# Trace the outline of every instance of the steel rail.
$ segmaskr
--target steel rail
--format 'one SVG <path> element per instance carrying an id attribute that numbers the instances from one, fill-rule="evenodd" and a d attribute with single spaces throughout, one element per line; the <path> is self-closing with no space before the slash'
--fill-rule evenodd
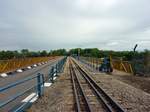
<path id="1" fill-rule="evenodd" d="M 76 102 L 76 111 L 79 112 L 82 110 L 80 109 L 81 107 L 80 107 L 80 102 L 79 102 L 79 99 L 77 94 L 76 85 L 75 85 L 74 75 L 73 75 L 72 65 L 70 64 L 69 69 L 70 69 L 70 75 L 71 75 L 71 79 L 73 84 L 73 91 L 74 91 L 74 95 L 75 95 L 75 102 Z M 69 60 L 70 61 L 70 60 Z M 70 63 L 71 63 L 71 62 Z"/>
<path id="2" fill-rule="evenodd" d="M 86 112 L 92 112 L 92 109 L 90 105 L 87 96 L 85 95 L 85 92 L 83 91 L 83 88 L 80 81 L 79 81 L 79 79 L 75 70 L 74 69 L 73 66 L 72 67 L 73 74 L 74 75 L 76 80 L 75 80 L 77 82 L 78 85 L 86 106 L 85 108 L 86 109 Z M 72 65 L 72 64 L 71 64 Z M 80 108 L 81 109 L 81 108 Z M 81 110 L 80 111 L 81 111 Z"/>
<path id="3" fill-rule="evenodd" d="M 99 98 L 100 98 L 104 105 L 107 110 L 107 111 L 112 112 L 125 112 L 125 110 L 115 101 L 107 94 L 106 93 L 101 87 L 100 89 L 100 86 L 95 82 L 93 78 L 89 76 L 87 72 L 84 71 L 86 70 L 83 70 L 73 59 L 73 62 L 79 71 L 85 79 L 93 89 Z"/>

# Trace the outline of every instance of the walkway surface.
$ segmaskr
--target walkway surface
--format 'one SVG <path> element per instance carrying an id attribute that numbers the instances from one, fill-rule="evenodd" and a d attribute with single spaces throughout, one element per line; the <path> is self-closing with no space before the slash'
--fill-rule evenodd
<path id="1" fill-rule="evenodd" d="M 74 105 L 73 101 L 74 102 L 72 86 L 69 68 L 68 59 L 65 65 L 64 72 L 65 73 L 60 74 L 60 75 L 54 82 L 54 84 L 53 84 L 49 87 L 45 89 L 45 94 L 40 100 L 39 98 L 35 104 L 33 104 L 33 106 L 27 111 L 30 112 L 75 112 L 73 111 L 74 109 Z"/>

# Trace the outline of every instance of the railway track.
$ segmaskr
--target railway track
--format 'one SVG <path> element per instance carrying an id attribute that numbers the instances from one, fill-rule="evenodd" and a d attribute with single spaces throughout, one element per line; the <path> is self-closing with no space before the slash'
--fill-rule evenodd
<path id="1" fill-rule="evenodd" d="M 76 112 L 125 112 L 123 108 L 107 94 L 105 92 L 102 88 L 98 85 L 97 84 L 91 76 L 86 72 L 72 59 L 69 60 L 70 66 L 70 70 L 71 78 L 73 86 L 74 95 L 75 99 L 75 106 Z"/>

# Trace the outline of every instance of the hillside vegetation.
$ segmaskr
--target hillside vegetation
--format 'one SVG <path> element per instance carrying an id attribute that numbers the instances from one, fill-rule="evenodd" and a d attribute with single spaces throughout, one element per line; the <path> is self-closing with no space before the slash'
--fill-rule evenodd
<path id="1" fill-rule="evenodd" d="M 57 56 L 70 55 L 74 55 L 78 56 L 78 55 L 86 57 L 95 57 L 100 58 L 108 56 L 112 55 L 111 56 L 114 58 L 120 58 L 127 61 L 130 61 L 134 59 L 141 59 L 146 58 L 150 56 L 150 51 L 148 50 L 143 51 L 141 52 L 125 51 L 111 51 L 113 50 L 108 51 L 104 50 L 100 50 L 96 48 L 88 48 L 84 49 L 78 48 L 74 48 L 76 49 L 71 49 L 68 51 L 64 50 L 66 49 L 61 49 L 53 50 L 49 51 L 49 52 L 45 50 L 41 51 L 29 51 L 28 49 L 24 49 L 20 51 L 0 51 L 0 60 L 4 60 L 16 58 L 22 58 L 31 57 L 35 57 L 52 56 Z"/>

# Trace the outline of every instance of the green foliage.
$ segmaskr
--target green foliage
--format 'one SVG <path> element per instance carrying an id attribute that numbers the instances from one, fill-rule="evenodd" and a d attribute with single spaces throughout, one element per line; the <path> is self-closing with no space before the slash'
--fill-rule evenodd
<path id="1" fill-rule="evenodd" d="M 106 50 L 104 51 L 105 50 L 100 50 L 96 48 L 85 48 L 87 49 L 75 48 L 77 49 L 72 49 L 69 51 L 69 55 L 75 55 L 77 56 L 79 51 L 80 55 L 80 56 L 91 57 L 99 57 L 97 58 L 107 57 L 111 55 L 113 58 L 118 58 L 116 59 L 121 58 L 124 60 L 129 61 L 130 61 L 134 59 L 134 58 L 138 59 L 142 59 L 143 58 L 149 54 L 150 54 L 150 51 L 148 50 L 143 51 L 141 52 L 125 51 L 113 51 L 109 50 L 111 51 Z"/>
<path id="2" fill-rule="evenodd" d="M 99 57 L 100 56 L 99 52 L 100 53 L 98 49 L 96 48 L 86 48 L 88 49 L 74 48 L 76 49 L 72 49 L 67 53 L 70 55 L 78 55 L 88 57 Z"/>
<path id="3" fill-rule="evenodd" d="M 45 57 L 43 56 L 48 56 L 48 54 L 46 50 L 44 50 L 40 52 L 40 56 Z"/>
<path id="4" fill-rule="evenodd" d="M 45 51 L 47 50 L 40 51 L 34 52 L 36 51 L 30 51 L 27 49 L 22 49 L 20 52 L 16 51 L 0 51 L 0 60 L 6 60 L 16 58 L 20 58 L 35 57 L 39 57 L 54 56 L 60 56 L 67 55 L 67 51 L 64 49 L 53 50 L 49 52 Z"/>
<path id="5" fill-rule="evenodd" d="M 53 56 L 60 56 L 67 55 L 67 51 L 64 49 L 60 49 L 56 50 L 51 50 L 49 54 Z"/>
<path id="6" fill-rule="evenodd" d="M 150 51 L 148 50 L 146 50 L 142 52 L 125 51 L 108 51 L 100 50 L 96 48 L 88 48 L 84 49 L 78 48 L 74 48 L 76 49 L 70 49 L 68 52 L 64 49 L 52 50 L 49 52 L 45 51 L 47 50 L 40 51 L 34 52 L 36 51 L 30 51 L 27 49 L 23 49 L 19 52 L 20 51 L 0 51 L 0 60 L 3 60 L 15 58 L 20 58 L 33 57 L 50 56 L 57 56 L 72 55 L 76 55 L 76 56 L 78 55 L 86 57 L 99 57 L 97 58 L 107 57 L 111 55 L 114 58 L 123 58 L 121 59 L 129 61 L 135 59 L 133 58 L 139 59 L 146 58 L 150 56 Z"/>

